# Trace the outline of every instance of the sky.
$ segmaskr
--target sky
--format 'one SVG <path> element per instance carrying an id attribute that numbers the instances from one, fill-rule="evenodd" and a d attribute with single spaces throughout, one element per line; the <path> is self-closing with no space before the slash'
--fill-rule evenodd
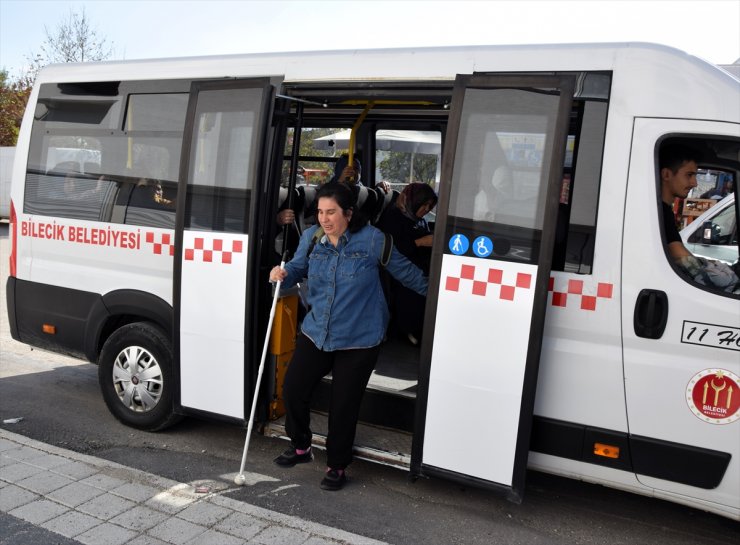
<path id="1" fill-rule="evenodd" d="M 740 58 L 740 0 L 479 0 L 475 1 L 433 0 L 267 0 L 196 1 L 182 0 L 104 0 L 84 1 L 0 0 L 0 68 L 6 69 L 12 78 L 20 76 L 33 55 L 41 50 L 47 31 L 52 32 L 74 12 L 81 13 L 83 8 L 94 30 L 113 50 L 112 60 L 285 51 L 457 45 L 571 43 L 644 41 L 672 46 L 717 64 L 731 64 Z"/>

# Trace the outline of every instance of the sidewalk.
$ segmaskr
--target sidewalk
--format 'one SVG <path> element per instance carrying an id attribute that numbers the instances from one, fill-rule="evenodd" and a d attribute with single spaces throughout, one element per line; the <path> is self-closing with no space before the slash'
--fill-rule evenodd
<path id="1" fill-rule="evenodd" d="M 46 542 L 40 533 L 51 532 L 55 542 L 67 544 L 112 545 L 237 545 L 244 544 L 275 545 L 383 545 L 379 541 L 257 507 L 220 495 L 236 486 L 233 482 L 211 481 L 183 484 L 107 461 L 49 445 L 0 429 L 0 514 L 0 527 L 0 543 L 6 543 L 7 533 L 13 531 L 26 536 L 34 543 Z"/>

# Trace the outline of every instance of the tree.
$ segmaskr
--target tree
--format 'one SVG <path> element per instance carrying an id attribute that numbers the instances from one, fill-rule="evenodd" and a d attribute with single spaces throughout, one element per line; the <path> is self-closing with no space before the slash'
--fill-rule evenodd
<path id="1" fill-rule="evenodd" d="M 11 81 L 6 70 L 0 71 L 0 146 L 15 146 L 19 130 L 30 92 L 39 70 L 47 64 L 54 63 L 99 61 L 109 58 L 113 55 L 112 45 L 108 45 L 105 39 L 101 39 L 92 27 L 83 7 L 81 13 L 71 12 L 67 20 L 59 24 L 53 32 L 45 27 L 46 40 L 42 43 L 40 52 L 29 58 L 30 68 L 16 81 Z"/>
<path id="2" fill-rule="evenodd" d="M 110 58 L 113 54 L 113 47 L 103 38 L 99 37 L 97 31 L 93 29 L 83 7 L 81 13 L 71 11 L 67 20 L 61 23 L 52 31 L 45 27 L 46 40 L 42 43 L 40 52 L 29 59 L 30 63 L 29 73 L 27 79 L 34 80 L 39 70 L 47 64 L 58 63 L 101 61 Z"/>
<path id="3" fill-rule="evenodd" d="M 379 163 L 380 172 L 384 179 L 392 183 L 407 183 L 413 181 L 418 181 L 429 184 L 433 184 L 435 180 L 437 167 L 437 162 L 438 156 L 431 154 L 417 154 L 413 155 L 407 152 L 393 152 L 388 152 L 386 157 Z M 413 172 L 410 171 L 413 165 Z"/>
<path id="4" fill-rule="evenodd" d="M 15 146 L 22 119 L 31 89 L 21 81 L 17 82 L 10 82 L 7 71 L 3 70 L 0 73 L 0 146 Z"/>

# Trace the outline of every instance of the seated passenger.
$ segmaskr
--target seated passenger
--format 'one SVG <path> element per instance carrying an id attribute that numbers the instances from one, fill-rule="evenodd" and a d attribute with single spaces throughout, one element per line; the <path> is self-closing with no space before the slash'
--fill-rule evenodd
<path id="1" fill-rule="evenodd" d="M 667 253 L 674 263 L 696 283 L 733 293 L 740 291 L 740 281 L 735 270 L 723 263 L 694 256 L 684 245 L 678 231 L 673 210 L 673 203 L 676 198 L 685 199 L 697 183 L 696 177 L 698 169 L 699 152 L 687 146 L 679 144 L 668 144 L 661 147 L 659 160 L 661 187 L 662 211 Z M 737 262 L 734 266 L 739 267 Z"/>
<path id="2" fill-rule="evenodd" d="M 392 236 L 395 247 L 428 276 L 433 233 L 424 217 L 437 205 L 437 196 L 429 185 L 423 183 L 415 182 L 407 185 L 400 194 L 394 205 L 386 209 L 377 224 L 378 228 Z M 396 333 L 406 337 L 413 344 L 418 344 L 421 338 L 425 304 L 425 298 L 406 288 L 391 278 L 390 285 L 390 299 L 392 315 L 391 329 Z"/>
<path id="3" fill-rule="evenodd" d="M 359 159 L 355 156 L 353 160 L 354 166 L 349 165 L 349 159 L 348 154 L 342 154 L 336 164 L 333 176 L 330 178 L 328 183 L 335 182 L 346 182 L 355 183 L 363 185 L 368 185 L 363 182 L 361 177 L 362 169 Z M 390 190 L 390 184 L 385 181 L 381 181 L 376 184 L 387 194 Z"/>

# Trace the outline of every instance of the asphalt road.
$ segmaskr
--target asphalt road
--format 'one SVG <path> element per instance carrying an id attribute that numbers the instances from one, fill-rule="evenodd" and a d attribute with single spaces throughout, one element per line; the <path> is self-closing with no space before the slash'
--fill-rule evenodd
<path id="1" fill-rule="evenodd" d="M 255 434 L 251 440 L 247 470 L 255 475 L 255 484 L 231 490 L 225 493 L 238 500 L 399 545 L 430 544 L 610 544 L 689 545 L 734 543 L 740 533 L 740 523 L 676 504 L 536 472 L 528 472 L 524 503 L 518 506 L 482 490 L 462 487 L 439 479 L 410 482 L 403 471 L 357 460 L 350 468 L 351 482 L 341 493 L 322 492 L 318 486 L 324 467 L 324 453 L 318 452 L 314 463 L 281 470 L 271 462 L 287 443 Z M 8 252 L 7 224 L 0 224 L 0 279 L 2 296 L 0 318 L 0 422 L 22 416 L 20 423 L 0 425 L 9 430 L 37 440 L 109 460 L 183 482 L 205 479 L 223 479 L 239 470 L 245 430 L 235 426 L 189 418 L 167 431 L 154 434 L 127 428 L 114 419 L 107 410 L 98 389 L 97 369 L 94 365 L 35 350 L 10 339 L 5 300 Z"/>

